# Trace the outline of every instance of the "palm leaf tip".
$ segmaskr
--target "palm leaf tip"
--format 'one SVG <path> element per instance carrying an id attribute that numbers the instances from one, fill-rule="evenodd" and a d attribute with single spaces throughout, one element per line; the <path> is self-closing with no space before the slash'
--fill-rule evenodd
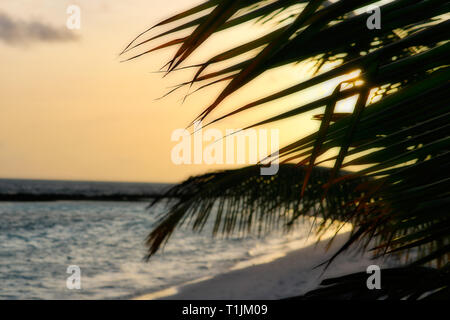
<path id="1" fill-rule="evenodd" d="M 296 220 L 303 216 L 311 216 L 322 217 L 324 221 L 344 221 L 352 206 L 351 202 L 352 196 L 360 195 L 361 191 L 357 190 L 356 186 L 364 181 L 364 178 L 349 179 L 337 188 L 331 188 L 327 197 L 323 198 L 322 185 L 329 177 L 331 169 L 323 167 L 317 167 L 312 170 L 311 177 L 311 184 L 305 191 L 304 195 L 300 197 L 302 182 L 307 171 L 306 167 L 290 164 L 281 164 L 277 174 L 273 176 L 261 176 L 260 171 L 261 167 L 257 165 L 235 170 L 226 170 L 193 177 L 167 191 L 165 197 L 174 199 L 167 210 L 159 214 L 159 223 L 149 235 L 147 241 L 149 248 L 148 257 L 152 256 L 172 234 L 176 227 L 185 224 L 191 225 L 194 231 L 202 231 L 208 220 L 212 221 L 210 227 L 213 234 L 229 235 L 233 233 L 245 234 L 254 233 L 261 235 L 281 227 L 286 231 L 290 230 Z M 341 175 L 349 174 L 342 171 Z M 159 202 L 154 202 L 152 208 Z"/>
<path id="2" fill-rule="evenodd" d="M 448 300 L 450 297 L 450 276 L 448 267 L 441 270 L 437 270 L 433 268 L 421 267 L 396 267 L 398 268 L 381 269 L 382 282 L 381 289 L 375 290 L 368 290 L 367 283 L 368 274 L 365 272 L 357 273 L 340 277 L 327 279 L 321 282 L 321 288 L 308 292 L 307 294 L 291 299 L 310 300 L 346 300 L 350 299 L 363 300 L 397 300 L 404 299 L 408 300 L 431 299 Z M 415 278 L 415 282 L 410 280 Z"/>

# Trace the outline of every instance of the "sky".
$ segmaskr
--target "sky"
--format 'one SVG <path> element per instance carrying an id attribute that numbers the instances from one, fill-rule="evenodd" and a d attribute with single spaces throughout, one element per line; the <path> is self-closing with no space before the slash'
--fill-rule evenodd
<path id="1" fill-rule="evenodd" d="M 131 2 L 122 0 L 1 0 L 0 8 L 0 178 L 56 179 L 117 181 L 178 182 L 192 175 L 233 166 L 197 164 L 193 165 L 175 165 L 171 159 L 171 151 L 176 144 L 170 137 L 175 130 L 186 127 L 217 95 L 224 86 L 217 85 L 193 95 L 182 103 L 186 90 L 156 101 L 172 86 L 190 79 L 192 72 L 178 72 L 164 78 L 157 72 L 174 53 L 172 48 L 122 64 L 119 54 L 128 42 L 148 27 L 199 2 L 194 0 L 136 0 Z M 303 65 L 282 67 L 275 72 L 270 72 L 250 84 L 225 101 L 219 110 L 212 115 L 212 119 L 239 105 L 297 83 L 309 75 Z M 257 110 L 221 121 L 215 128 L 224 132 L 228 129 L 238 129 L 326 94 L 333 89 L 333 85 L 323 85 L 312 90 L 293 95 L 277 104 L 264 105 Z M 224 32 L 205 43 L 191 62 L 200 61 L 214 53 L 257 36 L 269 28 L 250 24 L 231 32 Z M 317 111 L 266 128 L 279 128 L 281 146 L 317 129 L 319 123 L 310 119 L 321 111 Z M 71 31 L 65 26 L 69 15 L 65 12 L 71 4 L 81 7 L 81 29 Z"/>

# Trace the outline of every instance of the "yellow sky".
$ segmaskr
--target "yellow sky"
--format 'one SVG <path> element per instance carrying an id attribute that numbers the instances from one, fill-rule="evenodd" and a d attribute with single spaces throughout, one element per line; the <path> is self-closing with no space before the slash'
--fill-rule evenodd
<path id="1" fill-rule="evenodd" d="M 164 78 L 151 72 L 159 69 L 169 58 L 174 50 L 168 50 L 127 63 L 119 63 L 118 54 L 128 41 L 147 27 L 170 15 L 199 2 L 192 0 L 136 0 L 132 2 L 113 0 L 80 0 L 76 1 L 30 0 L 7 0 L 0 3 L 0 12 L 20 21 L 41 21 L 56 28 L 65 28 L 67 5 L 74 4 L 81 6 L 81 29 L 75 33 L 80 37 L 77 41 L 58 42 L 34 41 L 13 44 L 0 41 L 0 178 L 24 178 L 175 182 L 194 174 L 221 168 L 217 166 L 197 165 L 176 165 L 171 162 L 171 150 L 176 143 L 170 140 L 172 132 L 178 128 L 184 128 L 217 94 L 222 87 L 216 86 L 193 96 L 184 103 L 180 102 L 186 90 L 155 102 L 169 87 L 189 79 L 190 73 L 180 73 Z M 216 116 L 256 97 L 261 97 L 301 80 L 307 75 L 301 66 L 290 66 L 266 75 L 226 101 Z M 332 90 L 329 85 L 292 96 L 278 104 L 263 106 L 255 112 L 249 112 L 222 122 L 216 127 L 222 130 L 239 128 L 309 101 Z M 273 126 L 281 129 L 281 145 L 316 129 L 318 123 L 310 120 L 317 111 Z M 252 33 L 256 34 L 261 31 L 254 25 L 209 41 L 198 55 L 198 60 L 230 43 L 223 38 L 242 42 Z"/>

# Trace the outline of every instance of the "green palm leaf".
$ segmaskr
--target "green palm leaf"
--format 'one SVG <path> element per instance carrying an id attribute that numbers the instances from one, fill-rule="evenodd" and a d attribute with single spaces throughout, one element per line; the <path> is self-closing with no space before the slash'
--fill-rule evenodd
<path id="1" fill-rule="evenodd" d="M 149 256 L 155 253 L 178 225 L 188 222 L 200 232 L 213 211 L 215 215 L 214 233 L 247 232 L 255 228 L 259 232 L 279 227 L 289 229 L 299 216 L 317 216 L 326 221 L 352 222 L 354 229 L 353 236 L 335 256 L 357 241 L 363 241 L 363 248 L 372 249 L 375 255 L 402 253 L 406 262 L 415 266 L 426 265 L 439 268 L 429 273 L 434 285 L 410 288 L 401 280 L 392 282 L 388 297 L 420 297 L 425 292 L 436 290 L 434 297 L 448 295 L 449 282 L 445 267 L 450 257 L 450 220 L 448 208 L 450 201 L 450 93 L 449 2 L 444 0 L 393 0 L 381 6 L 382 29 L 367 30 L 365 7 L 376 2 L 371 0 L 341 0 L 332 2 L 320 0 L 298 1 L 284 0 L 272 1 L 212 0 L 166 20 L 155 26 L 170 25 L 170 30 L 150 36 L 148 30 L 135 39 L 123 52 L 133 58 L 170 46 L 178 46 L 176 53 L 166 66 L 168 73 L 185 68 L 196 68 L 195 76 L 173 90 L 189 85 L 194 86 L 196 91 L 221 82 L 227 82 L 226 86 L 195 120 L 209 119 L 210 124 L 269 103 L 275 107 L 280 99 L 360 69 L 360 75 L 347 81 L 352 87 L 343 89 L 339 83 L 331 95 L 306 104 L 291 106 L 290 110 L 252 124 L 248 128 L 286 119 L 325 107 L 325 114 L 314 117 L 321 122 L 319 130 L 282 148 L 279 153 L 280 160 L 287 162 L 275 177 L 260 177 L 257 166 L 208 174 L 191 178 L 170 190 L 167 196 L 177 198 L 161 217 L 160 224 L 148 237 Z M 242 106 L 237 106 L 230 112 L 213 120 L 209 118 L 212 111 L 221 107 L 222 102 L 237 91 L 263 74 L 282 66 L 307 61 L 315 61 L 315 75 L 306 80 Z M 250 21 L 257 23 L 273 23 L 275 29 L 190 67 L 182 65 L 209 37 Z M 353 290 L 361 279 L 357 275 L 331 281 L 333 288 L 315 292 L 313 296 Z M 334 109 L 339 100 L 358 94 L 358 100 L 352 113 L 338 114 Z M 146 48 L 153 40 L 167 37 L 167 41 L 159 46 Z M 405 269 L 405 276 L 411 277 L 425 269 Z M 318 157 L 336 149 L 340 151 L 319 162 Z M 194 31 L 181 37 L 174 34 L 194 26 Z M 323 66 L 337 61 L 331 69 L 324 71 Z M 408 261 L 405 252 L 415 252 Z M 349 172 L 341 170 L 363 165 Z M 316 167 L 319 163 L 332 169 Z M 246 55 L 256 51 L 252 59 Z M 221 66 L 210 72 L 210 67 Z"/>

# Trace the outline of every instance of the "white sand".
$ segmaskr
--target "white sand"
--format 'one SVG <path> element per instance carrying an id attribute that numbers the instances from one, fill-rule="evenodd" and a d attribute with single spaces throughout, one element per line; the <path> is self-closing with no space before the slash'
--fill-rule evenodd
<path id="1" fill-rule="evenodd" d="M 372 260 L 369 255 L 362 255 L 353 251 L 346 252 L 337 258 L 323 275 L 324 267 L 313 269 L 336 252 L 348 237 L 348 233 L 337 236 L 327 252 L 326 248 L 329 241 L 324 240 L 316 244 L 291 252 L 284 256 L 267 263 L 260 264 L 218 275 L 210 279 L 167 289 L 163 291 L 147 294 L 136 299 L 167 299 L 192 300 L 201 299 L 210 300 L 267 299 L 279 299 L 303 294 L 308 291 L 318 287 L 319 283 L 326 278 L 343 275 L 354 272 L 366 271 L 369 265 L 376 264 L 381 267 L 389 264 L 380 260 Z"/>

